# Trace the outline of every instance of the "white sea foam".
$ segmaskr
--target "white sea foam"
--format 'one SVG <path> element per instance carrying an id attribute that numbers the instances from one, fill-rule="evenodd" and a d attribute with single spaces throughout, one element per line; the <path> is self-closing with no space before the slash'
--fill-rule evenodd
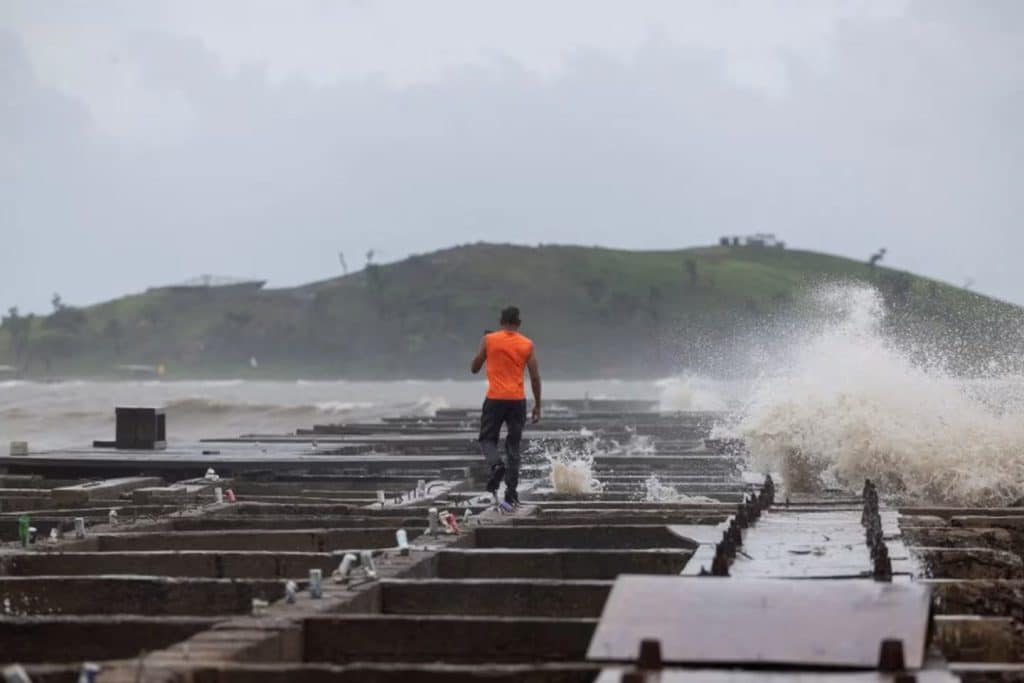
<path id="1" fill-rule="evenodd" d="M 627 428 L 627 432 L 631 432 L 629 438 L 624 442 L 620 442 L 615 439 L 609 439 L 602 449 L 607 453 L 619 455 L 647 455 L 656 453 L 655 440 L 649 435 L 638 434 L 633 430 Z"/>
<path id="2" fill-rule="evenodd" d="M 883 303 L 876 290 L 863 286 L 828 286 L 816 292 L 816 303 L 829 313 L 828 322 L 803 331 L 786 359 L 757 380 L 749 402 L 734 423 L 717 427 L 713 436 L 744 438 L 757 468 L 783 471 L 786 486 L 793 490 L 812 490 L 830 484 L 857 490 L 867 476 L 878 481 L 886 492 L 907 498 L 954 504 L 1007 504 L 1024 496 L 1024 377 L 1012 375 L 966 380 L 945 371 L 944 358 L 924 357 L 886 337 L 881 330 Z"/>
<path id="3" fill-rule="evenodd" d="M 659 409 L 666 412 L 685 411 L 722 411 L 728 409 L 728 403 L 726 398 L 723 394 L 724 383 L 704 377 L 695 375 L 687 375 L 659 380 L 656 384 L 660 391 Z"/>
<path id="4" fill-rule="evenodd" d="M 648 502 L 698 503 L 718 503 L 718 500 L 705 496 L 692 496 L 680 492 L 675 488 L 671 486 L 663 484 L 655 474 L 651 474 L 644 482 L 644 500 Z"/>
<path id="5" fill-rule="evenodd" d="M 603 484 L 593 476 L 595 455 L 603 450 L 596 435 L 588 429 L 581 429 L 579 433 L 580 438 L 566 440 L 534 439 L 523 454 L 524 461 L 538 465 L 541 472 L 546 471 L 552 489 L 557 493 L 580 495 L 600 492 Z"/>
<path id="6" fill-rule="evenodd" d="M 654 449 L 653 442 L 650 437 L 633 434 L 624 444 L 614 440 L 605 440 L 589 429 L 582 428 L 578 433 L 582 440 L 536 442 L 526 454 L 527 458 L 533 459 L 539 457 L 547 464 L 550 483 L 555 492 L 580 495 L 600 492 L 603 488 L 602 483 L 594 476 L 595 456 L 603 454 L 623 455 L 652 453 Z"/>
<path id="7" fill-rule="evenodd" d="M 361 409 L 365 410 L 374 407 L 373 402 L 357 401 L 323 401 L 315 404 L 315 407 L 318 412 L 329 414 L 347 413 L 352 411 Z"/>
<path id="8" fill-rule="evenodd" d="M 600 482 L 593 477 L 593 457 L 582 455 L 573 456 L 569 455 L 559 455 L 551 457 L 550 481 L 555 492 L 580 495 L 599 492 L 602 488 Z"/>
<path id="9" fill-rule="evenodd" d="M 449 402 L 443 396 L 422 396 L 416 403 L 413 412 L 418 416 L 427 417 L 431 417 L 435 416 L 438 410 L 449 408 Z"/>

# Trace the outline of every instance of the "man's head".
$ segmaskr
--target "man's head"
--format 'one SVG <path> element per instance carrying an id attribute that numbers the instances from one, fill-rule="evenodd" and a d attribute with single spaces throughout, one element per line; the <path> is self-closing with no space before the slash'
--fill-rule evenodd
<path id="1" fill-rule="evenodd" d="M 501 311 L 500 323 L 502 327 L 513 328 L 517 328 L 521 325 L 520 316 L 520 312 L 517 306 L 508 306 Z"/>

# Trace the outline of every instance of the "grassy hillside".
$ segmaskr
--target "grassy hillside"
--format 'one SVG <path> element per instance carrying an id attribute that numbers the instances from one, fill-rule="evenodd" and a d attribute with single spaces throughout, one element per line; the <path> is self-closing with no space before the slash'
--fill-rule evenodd
<path id="1" fill-rule="evenodd" d="M 942 338 L 955 336 L 980 354 L 1005 353 L 1019 341 L 994 332 L 1018 328 L 1020 308 L 913 275 L 819 253 L 740 246 L 640 252 L 569 246 L 531 247 L 477 244 L 439 251 L 301 287 L 240 294 L 156 290 L 81 309 L 65 309 L 30 322 L 6 320 L 0 338 L 0 362 L 17 366 L 27 375 L 107 374 L 118 363 L 165 364 L 169 376 L 446 377 L 463 375 L 482 330 L 495 326 L 498 309 L 513 302 L 523 310 L 524 331 L 536 339 L 547 376 L 660 376 L 683 367 L 699 365 L 778 316 L 798 308 L 806 289 L 824 281 L 864 281 L 876 286 L 886 299 L 889 326 Z"/>

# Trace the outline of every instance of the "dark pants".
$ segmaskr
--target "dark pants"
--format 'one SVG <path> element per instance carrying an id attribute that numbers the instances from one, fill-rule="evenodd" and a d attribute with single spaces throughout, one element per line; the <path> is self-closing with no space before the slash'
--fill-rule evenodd
<path id="1" fill-rule="evenodd" d="M 520 446 L 523 429 L 526 421 L 526 400 L 500 400 L 487 398 L 484 402 L 482 409 L 479 439 L 482 452 L 490 469 L 490 476 L 486 487 L 489 492 L 496 492 L 503 477 L 507 486 L 506 495 L 515 495 L 518 486 L 520 463 Z M 501 427 L 504 422 L 507 428 L 504 459 L 499 455 L 498 444 Z"/>

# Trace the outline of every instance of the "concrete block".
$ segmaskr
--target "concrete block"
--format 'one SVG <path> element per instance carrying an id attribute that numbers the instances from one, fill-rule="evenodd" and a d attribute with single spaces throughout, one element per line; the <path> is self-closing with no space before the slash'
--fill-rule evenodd
<path id="1" fill-rule="evenodd" d="M 204 485 L 186 485 L 177 484 L 169 486 L 149 486 L 135 489 L 132 493 L 133 503 L 137 505 L 164 504 L 182 505 L 188 503 L 197 501 L 202 493 L 208 490 L 212 492 L 213 487 Z"/>
<path id="2" fill-rule="evenodd" d="M 463 579 L 457 580 L 429 579 L 425 580 L 389 580 L 381 582 L 382 596 L 382 612 L 389 614 L 440 614 L 514 616 L 521 617 L 598 618 L 612 585 L 612 581 L 568 581 L 535 579 L 503 580 Z"/>
<path id="3" fill-rule="evenodd" d="M 582 662 L 552 663 L 465 665 L 445 663 L 380 663 L 362 662 L 345 665 L 337 665 L 318 663 L 294 663 L 258 664 L 245 662 L 233 663 L 211 663 L 202 665 L 199 679 L 205 683 L 435 683 L 481 682 L 492 683 L 591 683 L 601 670 L 599 666 Z"/>
<path id="4" fill-rule="evenodd" d="M 1024 662 L 1024 638 L 1010 617 L 990 617 L 971 615 L 939 615 L 934 618 L 934 641 L 947 659 L 955 661 L 978 662 Z"/>
<path id="5" fill-rule="evenodd" d="M 217 620 L 212 617 L 152 617 L 130 616 L 49 616 L 45 617 L 0 617 L 0 661 L 7 662 L 17 661 L 25 663 L 42 662 L 76 662 L 137 657 L 140 652 L 161 648 L 182 640 L 197 632 L 212 626 Z"/>
<path id="6" fill-rule="evenodd" d="M 263 579 L 219 579 L 173 578 L 149 576 L 81 576 L 64 577 L 48 576 L 0 577 L 0 603 L 7 605 L 8 613 L 20 615 L 66 614 L 209 615 L 249 612 L 253 598 L 273 601 L 284 595 L 283 581 Z"/>
<path id="7" fill-rule="evenodd" d="M 491 617 L 346 615 L 308 618 L 305 622 L 304 647 L 306 661 L 342 663 L 360 661 L 443 661 L 457 663 L 533 662 L 583 660 L 597 620 L 589 619 L 503 618 Z"/>
<path id="8" fill-rule="evenodd" d="M 52 489 L 52 497 L 55 502 L 61 505 L 82 505 L 92 500 L 103 499 L 116 499 L 123 493 L 129 492 L 137 488 L 155 486 L 161 484 L 162 480 L 156 477 L 123 477 L 119 478 L 88 482 L 83 484 Z"/>
<path id="9" fill-rule="evenodd" d="M 665 525 L 635 525 L 631 526 L 551 526 L 481 527 L 474 530 L 476 548 L 565 548 L 598 549 L 671 548 L 695 549 L 694 541 L 674 535 Z"/>
<path id="10" fill-rule="evenodd" d="M 930 577 L 938 578 L 981 579 L 1015 579 L 1024 578 L 1024 563 L 1018 555 L 1011 552 L 981 548 L 944 548 L 911 546 L 907 549 L 918 557 Z"/>
<path id="11" fill-rule="evenodd" d="M 623 573 L 644 574 L 665 574 L 676 575 L 683 571 L 691 555 L 690 550 L 503 550 L 490 551 L 477 549 L 443 551 L 437 555 L 437 578 L 542 578 L 572 580 L 587 579 L 610 580 Z"/>
<path id="12" fill-rule="evenodd" d="M 328 552 L 336 550 L 385 548 L 394 546 L 394 534 L 391 529 L 383 528 L 357 529 L 258 530 L 192 531 L 163 534 L 130 532 L 124 533 L 97 534 L 91 537 L 96 541 L 98 550 L 105 552 L 114 551 L 162 550 L 254 550 L 308 552 Z"/>
<path id="13" fill-rule="evenodd" d="M 171 528 L 176 531 L 193 531 L 227 529 L 294 529 L 327 528 L 331 529 L 362 528 L 413 529 L 424 526 L 424 519 L 418 516 L 414 517 L 406 510 L 407 517 L 331 516 L 275 516 L 207 515 L 171 520 Z"/>
<path id="14" fill-rule="evenodd" d="M 927 547 L 966 548 L 986 548 L 992 550 L 1014 551 L 1013 535 L 1005 529 L 991 528 L 919 527 L 921 528 L 906 528 L 902 530 L 905 543 L 915 546 Z"/>
<path id="15" fill-rule="evenodd" d="M 1008 616 L 1024 622 L 1024 580 L 998 580 L 927 579 L 923 581 L 932 587 L 936 612 L 944 614 L 975 614 L 985 616 Z"/>

